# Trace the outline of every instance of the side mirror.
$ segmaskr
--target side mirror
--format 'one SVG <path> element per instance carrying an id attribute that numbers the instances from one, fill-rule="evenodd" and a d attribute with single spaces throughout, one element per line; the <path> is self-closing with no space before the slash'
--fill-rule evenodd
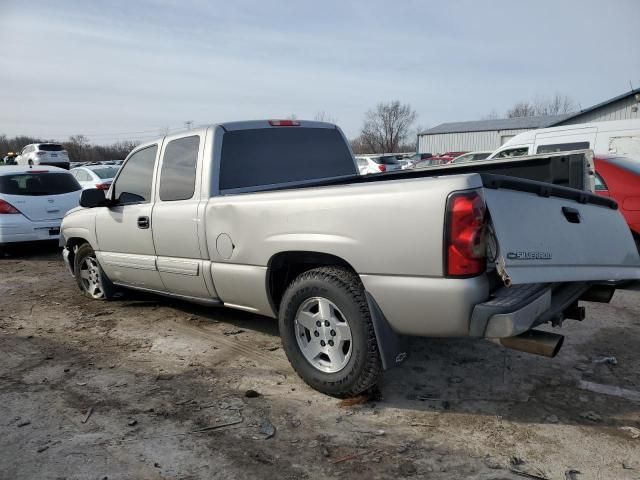
<path id="1" fill-rule="evenodd" d="M 83 190 L 80 196 L 80 206 L 87 208 L 92 208 L 101 206 L 105 206 L 107 202 L 106 200 L 105 191 L 99 189 L 93 188 Z"/>

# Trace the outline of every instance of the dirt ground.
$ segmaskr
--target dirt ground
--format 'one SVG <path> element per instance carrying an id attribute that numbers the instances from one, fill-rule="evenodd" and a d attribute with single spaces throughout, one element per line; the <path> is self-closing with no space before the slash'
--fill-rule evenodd
<path id="1" fill-rule="evenodd" d="M 282 350 L 275 320 L 221 308 L 207 308 L 134 292 L 115 302 L 93 302 L 82 296 L 63 266 L 57 248 L 20 250 L 0 259 L 0 479 L 250 479 L 338 478 L 361 479 L 406 478 L 445 479 L 640 479 L 640 438 L 633 438 L 640 426 L 640 290 L 617 291 L 610 305 L 589 304 L 586 322 L 564 322 L 565 346 L 555 360 L 505 350 L 486 341 L 413 339 L 410 357 L 402 368 L 386 371 L 378 393 L 350 404 L 311 391 L 293 372 Z M 593 362 L 603 355 L 616 357 L 617 364 Z M 620 386 L 614 395 L 590 391 Z"/>

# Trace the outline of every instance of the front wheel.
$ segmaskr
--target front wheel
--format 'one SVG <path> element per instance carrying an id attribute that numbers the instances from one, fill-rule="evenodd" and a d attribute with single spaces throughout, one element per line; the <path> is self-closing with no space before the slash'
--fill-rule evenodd
<path id="1" fill-rule="evenodd" d="M 82 293 L 89 298 L 97 300 L 108 300 L 113 298 L 115 294 L 115 288 L 102 269 L 98 262 L 94 251 L 88 242 L 80 246 L 75 253 L 74 264 L 74 274 L 77 283 Z"/>
<path id="2" fill-rule="evenodd" d="M 343 267 L 322 267 L 305 272 L 296 278 L 287 289 L 282 300 L 279 318 L 280 333 L 286 354 L 294 369 L 306 383 L 320 392 L 337 397 L 347 397 L 360 394 L 376 384 L 381 372 L 381 362 L 374 330 L 362 283 L 355 273 Z"/>

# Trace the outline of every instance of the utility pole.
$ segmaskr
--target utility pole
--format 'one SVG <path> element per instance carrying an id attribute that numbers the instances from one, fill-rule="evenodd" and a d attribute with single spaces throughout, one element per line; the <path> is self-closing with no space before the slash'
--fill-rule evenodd
<path id="1" fill-rule="evenodd" d="M 194 122 L 191 120 L 187 121 L 185 121 L 184 124 L 187 130 L 190 130 L 192 127 Z"/>

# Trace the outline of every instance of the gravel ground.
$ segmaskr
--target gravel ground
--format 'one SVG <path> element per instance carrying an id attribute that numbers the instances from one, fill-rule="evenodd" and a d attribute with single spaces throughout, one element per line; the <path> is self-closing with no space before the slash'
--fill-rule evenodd
<path id="1" fill-rule="evenodd" d="M 292 371 L 280 346 L 275 320 L 221 308 L 207 308 L 134 292 L 115 302 L 95 302 L 83 297 L 65 270 L 56 247 L 32 247 L 0 257 L 0 479 L 81 479 L 342 478 L 356 479 L 411 478 L 440 479 L 640 479 L 640 438 L 632 438 L 640 427 L 640 290 L 617 291 L 610 305 L 589 304 L 586 322 L 566 322 L 562 331 L 567 337 L 563 351 L 553 360 L 506 350 L 484 341 L 413 339 L 410 358 L 403 367 L 386 372 L 378 392 L 350 401 L 339 401 L 311 390 Z M 618 364 L 592 362 L 602 356 L 614 356 Z M 592 392 L 589 388 L 607 391 L 616 395 Z"/>

